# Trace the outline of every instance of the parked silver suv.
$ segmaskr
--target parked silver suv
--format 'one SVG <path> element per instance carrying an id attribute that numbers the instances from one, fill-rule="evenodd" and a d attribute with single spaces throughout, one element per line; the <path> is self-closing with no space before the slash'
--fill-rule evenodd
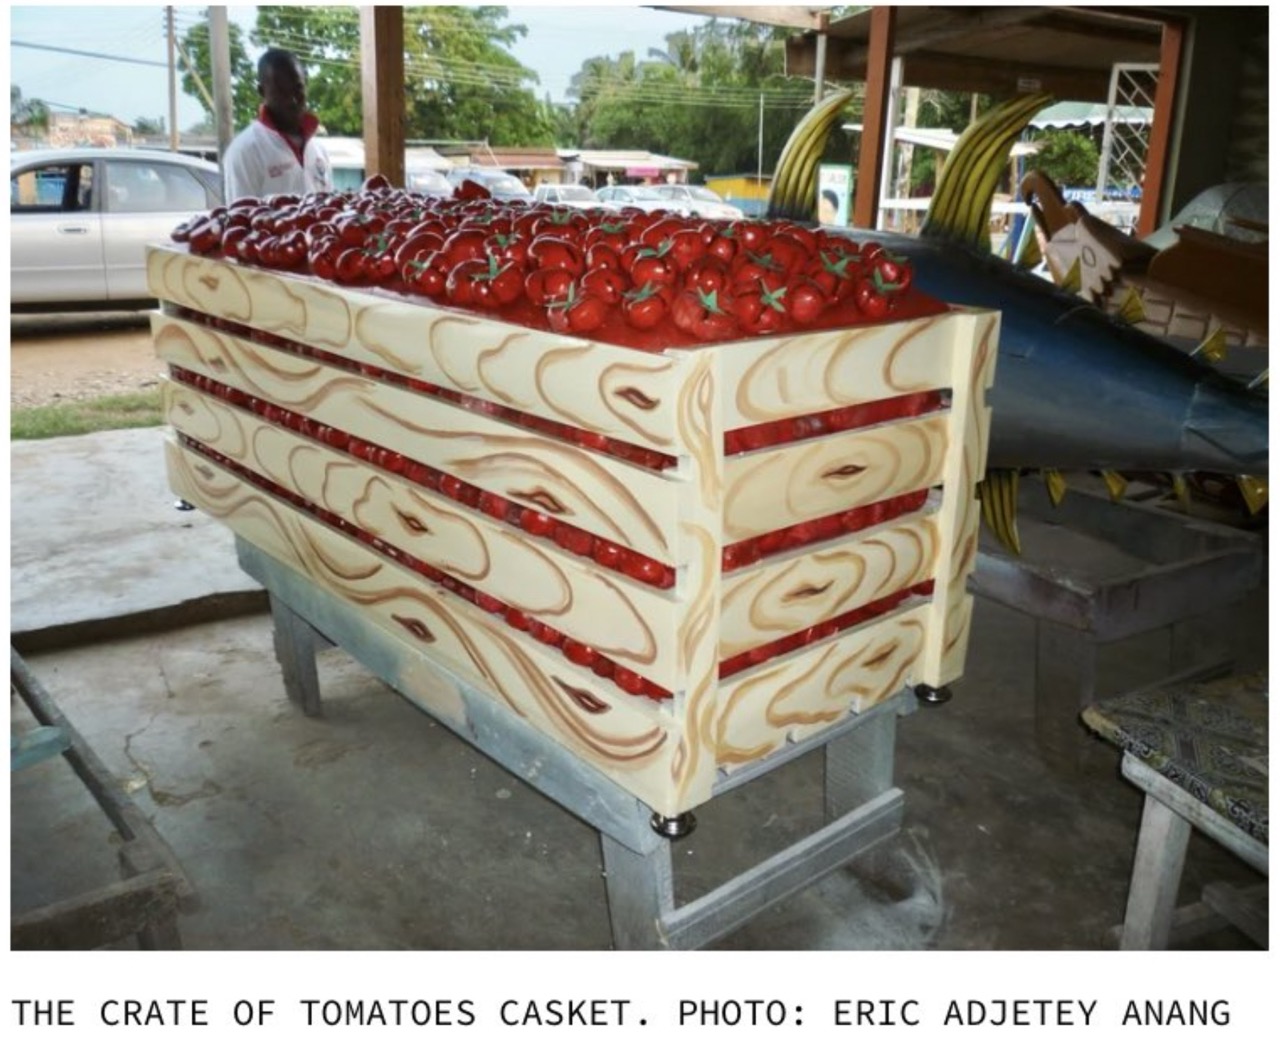
<path id="1" fill-rule="evenodd" d="M 146 289 L 145 245 L 166 242 L 176 225 L 221 203 L 222 183 L 217 165 L 181 154 L 147 150 L 86 148 L 11 153 L 10 227 L 11 231 L 10 309 L 20 312 L 144 308 L 154 301 Z"/>

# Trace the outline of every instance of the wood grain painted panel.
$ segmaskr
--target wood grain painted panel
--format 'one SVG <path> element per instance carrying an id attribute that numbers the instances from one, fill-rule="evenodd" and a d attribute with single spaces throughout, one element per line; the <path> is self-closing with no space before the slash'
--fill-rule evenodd
<path id="1" fill-rule="evenodd" d="M 722 352 L 725 380 L 722 392 L 724 425 L 730 429 L 908 394 L 950 387 L 952 347 L 963 333 L 952 314 L 896 324 L 813 332 L 781 338 L 738 343 Z"/>
<path id="2" fill-rule="evenodd" d="M 901 690 L 913 677 L 926 640 L 926 620 L 928 605 L 902 610 L 725 681 L 715 731 L 716 761 L 724 767 L 742 766 L 771 754 L 790 741 L 799 741 L 857 712 L 864 711 Z"/>
<path id="3" fill-rule="evenodd" d="M 466 312 L 436 306 L 428 300 L 375 291 L 339 289 L 310 276 L 276 274 L 188 254 L 180 248 L 152 248 L 147 256 L 150 287 L 161 298 L 368 364 L 509 407 L 667 453 L 678 454 L 675 418 L 679 357 L 633 350 L 511 325 L 497 324 Z"/>
<path id="4" fill-rule="evenodd" d="M 536 509 L 673 566 L 677 516 L 677 480 L 455 406 L 308 359 L 175 319 L 157 319 L 155 334 L 157 353 L 167 362 L 214 379 L 254 396 L 424 462 L 474 485 Z"/>
<path id="5" fill-rule="evenodd" d="M 254 488 L 212 462 L 170 443 L 166 448 L 168 475 L 173 490 L 282 563 L 300 572 L 337 597 L 360 608 L 378 627 L 489 693 L 658 810 L 670 810 L 679 738 L 671 716 L 657 704 L 627 695 L 610 683 L 577 668 L 551 648 L 542 648 L 473 607 L 321 523 L 307 519 L 290 506 Z"/>
<path id="6" fill-rule="evenodd" d="M 931 514 L 873 528 L 854 539 L 831 541 L 798 555 L 780 558 L 737 571 L 724 584 L 721 612 L 720 657 L 724 659 L 801 630 L 900 591 L 932 577 L 938 550 L 937 521 Z"/>
<path id="7" fill-rule="evenodd" d="M 589 560 L 566 553 L 549 540 L 535 538 L 410 482 L 298 435 L 182 384 L 164 383 L 166 418 L 174 429 L 231 458 L 236 463 L 350 522 L 393 546 L 583 642 L 673 691 L 677 686 L 676 602 L 672 595 L 602 569 Z"/>
<path id="8" fill-rule="evenodd" d="M 948 438 L 948 417 L 942 414 L 841 433 L 780 448 L 734 456 L 725 463 L 725 540 L 727 544 L 896 495 L 932 487 L 939 482 Z"/>

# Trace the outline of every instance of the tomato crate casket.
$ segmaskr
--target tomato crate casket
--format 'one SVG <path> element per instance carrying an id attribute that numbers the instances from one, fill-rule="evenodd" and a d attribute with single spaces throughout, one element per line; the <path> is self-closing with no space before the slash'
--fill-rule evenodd
<path id="1" fill-rule="evenodd" d="M 167 469 L 173 492 L 220 520 L 243 539 L 353 608 L 411 664 L 439 667 L 512 711 L 661 815 L 675 815 L 708 800 L 719 782 L 853 717 L 915 684 L 942 686 L 962 673 L 972 601 L 964 586 L 974 563 L 979 512 L 974 487 L 983 474 L 998 315 L 962 310 L 890 323 L 651 352 L 526 328 L 380 291 L 361 291 L 156 246 L 148 254 L 149 284 L 163 306 L 151 319 L 157 352 L 166 365 Z M 408 697 L 447 722 L 458 711 L 448 690 L 424 686 Z"/>

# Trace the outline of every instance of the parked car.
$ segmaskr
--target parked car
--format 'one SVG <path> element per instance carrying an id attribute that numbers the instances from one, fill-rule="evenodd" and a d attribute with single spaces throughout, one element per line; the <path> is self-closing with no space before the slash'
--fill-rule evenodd
<path id="1" fill-rule="evenodd" d="M 495 199 L 505 201 L 514 201 L 533 202 L 533 196 L 519 179 L 509 172 L 495 168 L 459 167 L 446 171 L 446 177 L 455 189 L 468 179 L 485 187 Z"/>
<path id="2" fill-rule="evenodd" d="M 89 148 L 11 153 L 10 239 L 10 308 L 20 312 L 146 308 L 154 302 L 146 286 L 145 245 L 167 241 L 177 224 L 222 203 L 222 180 L 217 164 L 175 153 L 145 150 Z"/>
<path id="3" fill-rule="evenodd" d="M 643 210 L 652 210 L 669 208 L 669 204 L 653 192 L 653 187 L 641 185 L 617 185 L 602 187 L 596 191 L 596 196 L 600 201 L 613 204 L 619 208 L 634 207 Z"/>
<path id="4" fill-rule="evenodd" d="M 743 212 L 740 208 L 727 203 L 714 191 L 704 186 L 677 184 L 664 184 L 652 186 L 653 193 L 671 209 L 681 213 L 716 219 L 740 219 L 744 217 Z"/>
<path id="5" fill-rule="evenodd" d="M 405 177 L 406 188 L 411 191 L 439 198 L 450 198 L 453 193 L 454 187 L 441 171 L 431 168 L 417 168 L 406 170 Z"/>
<path id="6" fill-rule="evenodd" d="M 573 208 L 590 209 L 617 210 L 619 205 L 601 199 L 588 187 L 583 185 L 553 184 L 540 184 L 535 190 L 534 197 L 537 202 Z"/>

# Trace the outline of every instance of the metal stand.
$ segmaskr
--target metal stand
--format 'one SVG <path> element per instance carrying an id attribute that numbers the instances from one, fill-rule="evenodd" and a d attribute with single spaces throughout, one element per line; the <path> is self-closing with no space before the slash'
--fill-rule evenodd
<path id="1" fill-rule="evenodd" d="M 1041 485 L 1021 484 L 1018 519 L 1024 554 L 1018 558 L 984 540 L 970 583 L 970 591 L 1036 618 L 1035 726 L 1038 746 L 1047 763 L 1073 772 L 1087 753 L 1087 737 L 1079 722 L 1080 710 L 1106 695 L 1099 692 L 1098 657 L 1101 646 L 1161 629 L 1170 629 L 1170 678 L 1164 681 L 1203 679 L 1230 671 L 1229 638 L 1220 624 L 1211 638 L 1204 635 L 1204 616 L 1239 601 L 1260 584 L 1263 575 L 1261 545 L 1252 535 L 1159 510 L 1073 490 L 1054 508 Z"/>
<path id="2" fill-rule="evenodd" d="M 608 906 L 616 949 L 697 948 L 725 935 L 771 905 L 808 886 L 897 832 L 902 820 L 903 793 L 892 786 L 896 718 L 915 707 L 908 692 L 740 773 L 722 778 L 716 795 L 738 787 L 808 751 L 825 749 L 825 826 L 690 903 L 675 906 L 671 841 L 689 830 L 689 812 L 654 823 L 654 812 L 595 769 L 472 686 L 449 675 L 462 700 L 452 719 L 437 709 L 427 709 L 443 725 L 600 833 Z M 423 658 L 369 623 L 359 612 L 242 539 L 236 538 L 240 566 L 264 586 L 271 596 L 276 646 L 289 695 L 311 716 L 321 712 L 314 658 L 317 641 L 327 637 L 414 704 L 427 708 L 420 673 L 408 671 L 406 660 Z"/>

